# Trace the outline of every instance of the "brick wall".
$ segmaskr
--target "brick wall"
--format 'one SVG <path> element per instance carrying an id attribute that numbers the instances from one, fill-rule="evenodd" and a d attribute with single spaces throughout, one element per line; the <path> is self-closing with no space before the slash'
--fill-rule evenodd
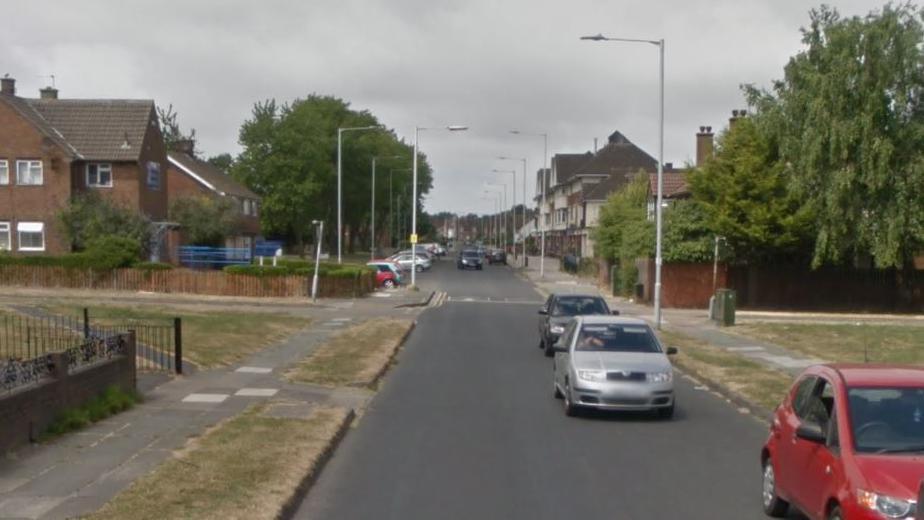
<path id="1" fill-rule="evenodd" d="M 667 308 L 708 308 L 708 302 L 713 293 L 713 263 L 663 263 L 662 268 L 662 307 Z M 652 304 L 655 273 L 655 265 L 653 259 L 638 260 L 637 265 L 639 269 L 640 281 L 643 285 L 643 302 Z M 727 287 L 729 276 L 727 266 L 720 263 L 718 267 L 716 288 L 722 288 Z"/>
<path id="2" fill-rule="evenodd" d="M 135 346 L 133 335 L 127 335 L 127 354 L 117 356 L 94 365 L 69 373 L 62 353 L 51 354 L 54 366 L 51 377 L 34 386 L 5 395 L 0 395 L 0 442 L 0 455 L 37 439 L 62 411 L 81 406 L 113 385 L 127 392 L 134 391 L 136 383 Z"/>
<path id="3" fill-rule="evenodd" d="M 49 139 L 38 131 L 5 103 L 0 103 L 0 160 L 8 160 L 10 182 L 0 186 L 0 222 L 9 222 L 11 226 L 12 253 L 17 255 L 38 254 L 60 254 L 69 252 L 70 247 L 58 228 L 56 214 L 68 202 L 71 192 L 71 165 L 69 157 Z M 45 226 L 45 252 L 18 252 L 16 222 L 43 222 Z M 15 181 L 17 159 L 41 160 L 43 164 L 43 184 L 38 186 L 18 186 Z"/>

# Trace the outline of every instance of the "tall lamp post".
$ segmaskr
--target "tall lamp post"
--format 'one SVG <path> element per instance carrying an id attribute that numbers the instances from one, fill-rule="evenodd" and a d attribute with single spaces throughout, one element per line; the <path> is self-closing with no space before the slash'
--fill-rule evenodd
<path id="1" fill-rule="evenodd" d="M 401 168 L 399 169 L 390 169 L 389 174 L 389 232 L 394 231 L 393 239 L 394 247 L 397 247 L 397 238 L 399 234 L 397 228 L 397 222 L 394 218 L 393 191 L 393 172 L 411 171 L 411 168 Z"/>
<path id="2" fill-rule="evenodd" d="M 657 329 L 661 329 L 661 279 L 662 257 L 662 237 L 663 233 L 662 224 L 663 176 L 664 113 L 664 61 L 665 39 L 653 40 L 606 37 L 601 34 L 590 36 L 583 36 L 580 40 L 601 41 L 607 41 L 650 44 L 659 47 L 659 90 L 660 94 L 659 101 L 659 153 L 657 171 L 656 229 L 656 247 L 654 301 L 655 325 Z"/>
<path id="3" fill-rule="evenodd" d="M 381 125 L 373 125 L 362 127 L 345 127 L 337 129 L 337 249 L 338 263 L 342 263 L 342 133 L 350 131 L 364 131 L 381 129 Z"/>
<path id="4" fill-rule="evenodd" d="M 522 161 L 523 167 L 523 176 L 522 188 L 523 204 L 521 222 L 522 227 L 526 227 L 526 203 L 527 199 L 526 190 L 527 164 L 527 158 L 515 158 L 502 156 L 498 156 L 498 160 L 518 161 Z M 524 234 L 521 241 L 522 252 L 524 257 L 524 264 L 525 266 L 526 248 L 526 239 Z M 514 253 L 516 256 L 516 251 L 514 246 Z M 514 200 L 514 206 L 516 205 Z"/>
<path id="5" fill-rule="evenodd" d="M 499 192 L 485 190 L 483 193 L 490 196 L 490 198 L 494 203 L 494 214 L 492 217 L 491 227 L 493 228 L 494 234 L 493 241 L 494 239 L 495 248 L 500 242 L 500 219 L 499 210 L 501 202 Z"/>
<path id="6" fill-rule="evenodd" d="M 413 174 L 412 184 L 413 188 L 412 199 L 412 204 L 413 208 L 412 213 L 411 235 L 413 239 L 412 246 L 411 288 L 416 288 L 416 266 L 417 262 L 416 245 L 416 238 L 417 230 L 416 226 L 417 208 L 417 180 L 418 162 L 419 134 L 421 130 L 431 130 L 440 129 L 452 132 L 468 130 L 468 127 L 463 125 L 450 125 L 443 127 L 415 127 L 415 134 L 413 160 L 412 168 Z"/>
<path id="7" fill-rule="evenodd" d="M 516 210 L 515 212 L 516 204 L 516 171 L 514 170 L 493 169 L 493 173 L 510 173 L 512 181 L 512 204 L 511 209 L 513 248 L 514 255 L 516 258 Z"/>
<path id="8" fill-rule="evenodd" d="M 317 247 L 314 272 L 312 282 L 312 288 L 311 293 L 313 302 L 317 300 L 319 263 L 323 238 L 323 221 L 319 220 L 313 220 L 312 224 L 316 226 L 316 237 Z"/>
<path id="9" fill-rule="evenodd" d="M 491 184 L 487 183 L 485 187 L 502 189 L 502 195 L 503 197 L 500 212 L 498 217 L 499 223 L 502 227 L 503 231 L 503 239 L 502 244 L 505 250 L 506 249 L 507 241 L 507 230 L 506 207 L 507 198 L 506 197 L 507 191 L 506 184 Z M 500 222 L 501 218 L 504 222 Z M 501 245 L 500 241 L 498 245 Z"/>
<path id="10" fill-rule="evenodd" d="M 546 188 L 548 172 L 548 133 L 533 133 L 516 130 L 510 130 L 510 134 L 533 136 L 541 136 L 544 140 L 544 148 L 542 178 L 540 179 L 541 187 L 541 206 L 537 216 L 539 222 L 540 232 L 540 278 L 544 278 L 545 240 L 545 220 L 543 215 L 543 211 L 546 206 Z M 524 251 L 525 249 L 525 241 L 524 243 Z"/>
<path id="11" fill-rule="evenodd" d="M 376 192 L 375 188 L 376 174 L 376 163 L 377 159 L 396 159 L 402 157 L 398 155 L 394 155 L 390 156 L 380 157 L 372 156 L 372 171 L 371 194 L 371 230 L 370 235 L 371 239 L 370 250 L 370 259 L 375 259 L 375 196 Z"/>

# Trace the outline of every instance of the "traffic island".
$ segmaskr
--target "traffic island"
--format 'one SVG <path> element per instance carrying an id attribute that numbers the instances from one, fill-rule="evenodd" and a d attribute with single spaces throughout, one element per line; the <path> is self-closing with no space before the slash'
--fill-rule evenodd
<path id="1" fill-rule="evenodd" d="M 349 328 L 331 337 L 314 351 L 312 355 L 294 366 L 286 375 L 289 380 L 296 382 L 318 384 L 328 386 L 347 386 L 372 388 L 385 373 L 399 349 L 414 328 L 415 322 L 408 320 L 400 320 L 379 318 L 367 321 Z"/>
<path id="2" fill-rule="evenodd" d="M 163 518 L 225 519 L 229 518 L 272 519 L 290 516 L 346 432 L 355 415 L 351 410 L 306 405 L 303 416 L 293 417 L 287 412 L 280 413 L 276 408 L 292 409 L 288 403 L 270 403 L 251 407 L 240 414 L 216 425 L 199 437 L 190 440 L 185 447 L 151 473 L 135 482 L 95 513 L 86 517 L 93 520 L 129 518 L 159 520 Z"/>

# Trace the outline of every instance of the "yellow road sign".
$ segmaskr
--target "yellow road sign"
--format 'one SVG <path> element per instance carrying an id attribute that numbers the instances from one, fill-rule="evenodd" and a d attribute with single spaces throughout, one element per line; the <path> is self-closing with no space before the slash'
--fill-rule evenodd
<path id="1" fill-rule="evenodd" d="M 418 241 L 418 235 L 416 234 L 411 234 L 410 237 L 410 243 L 412 244 L 416 244 Z"/>

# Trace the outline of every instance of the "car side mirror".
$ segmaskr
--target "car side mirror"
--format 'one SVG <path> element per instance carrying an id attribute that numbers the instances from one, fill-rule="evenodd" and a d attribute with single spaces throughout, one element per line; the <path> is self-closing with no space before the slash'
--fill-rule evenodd
<path id="1" fill-rule="evenodd" d="M 796 436 L 801 439 L 811 442 L 822 444 L 826 442 L 826 436 L 820 424 L 806 421 L 801 423 L 796 430 Z"/>
<path id="2" fill-rule="evenodd" d="M 615 309 L 611 311 L 611 314 L 615 316 L 619 316 L 620 315 L 620 311 Z"/>
<path id="3" fill-rule="evenodd" d="M 678 353 L 678 349 L 675 347 L 667 347 L 666 352 L 667 355 L 675 355 Z"/>
<path id="4" fill-rule="evenodd" d="M 547 315 L 548 313 L 548 312 L 545 308 L 541 308 L 540 310 L 539 308 L 538 314 L 543 315 Z"/>

